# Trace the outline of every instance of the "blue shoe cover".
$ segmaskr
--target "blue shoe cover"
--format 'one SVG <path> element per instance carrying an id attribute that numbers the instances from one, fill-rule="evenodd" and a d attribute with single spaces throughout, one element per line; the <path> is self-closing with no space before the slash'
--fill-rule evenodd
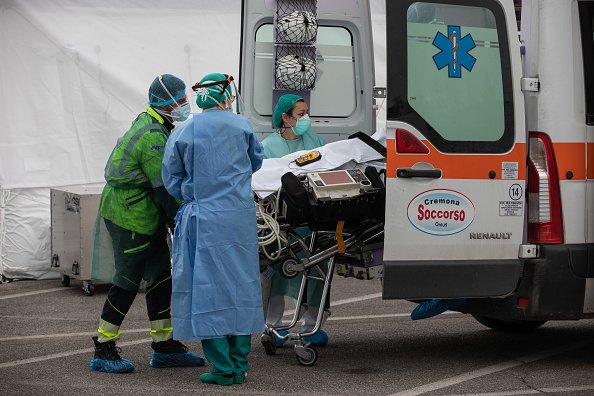
<path id="1" fill-rule="evenodd" d="M 329 338 L 325 331 L 321 329 L 317 331 L 312 335 L 304 338 L 303 340 L 308 343 L 315 346 L 325 347 L 328 344 Z"/>
<path id="2" fill-rule="evenodd" d="M 103 372 L 110 373 L 129 373 L 134 371 L 134 366 L 131 361 L 127 360 L 128 359 L 114 360 L 98 359 L 92 358 L 90 362 L 90 370 L 93 371 Z"/>
<path id="3" fill-rule="evenodd" d="M 285 340 L 283 340 L 280 338 L 274 335 L 273 334 L 275 346 L 278 348 L 282 348 L 284 345 Z M 282 336 L 284 336 L 288 334 L 288 331 L 286 330 L 279 330 L 278 333 Z"/>
<path id="4" fill-rule="evenodd" d="M 424 319 L 436 316 L 448 310 L 460 306 L 466 301 L 465 297 L 460 299 L 434 299 L 422 302 L 411 312 L 411 319 L 414 320 Z"/>
<path id="5" fill-rule="evenodd" d="M 168 354 L 156 352 L 153 351 L 149 365 L 150 367 L 155 368 L 184 367 L 195 367 L 208 365 L 207 364 L 206 360 L 200 356 L 192 352 L 180 353 L 174 353 Z"/>

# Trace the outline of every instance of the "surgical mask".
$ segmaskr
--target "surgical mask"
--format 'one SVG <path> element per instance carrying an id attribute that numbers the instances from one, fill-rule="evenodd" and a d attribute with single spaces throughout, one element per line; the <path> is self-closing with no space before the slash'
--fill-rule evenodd
<path id="1" fill-rule="evenodd" d="M 311 127 L 311 120 L 307 114 L 306 114 L 300 118 L 296 119 L 296 123 L 295 127 L 292 127 L 293 132 L 297 135 L 301 136 L 308 132 L 310 132 L 309 131 Z"/>
<path id="2" fill-rule="evenodd" d="M 175 121 L 179 122 L 184 121 L 188 118 L 191 112 L 190 104 L 186 102 L 187 103 L 181 104 L 183 105 L 178 106 L 171 111 L 171 117 L 173 121 Z"/>

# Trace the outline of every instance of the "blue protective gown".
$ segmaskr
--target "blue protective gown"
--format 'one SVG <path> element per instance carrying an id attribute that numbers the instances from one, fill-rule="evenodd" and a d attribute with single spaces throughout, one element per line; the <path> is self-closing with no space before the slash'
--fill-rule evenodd
<path id="1" fill-rule="evenodd" d="M 173 337 L 180 340 L 216 338 L 226 336 L 253 334 L 264 331 L 264 323 L 260 282 L 256 217 L 251 181 L 252 174 L 262 166 L 263 150 L 247 120 L 241 116 L 221 110 L 212 110 L 194 116 L 174 129 L 165 147 L 162 174 L 164 185 L 171 195 L 184 201 L 177 214 L 173 243 L 172 279 L 173 283 L 172 301 Z"/>

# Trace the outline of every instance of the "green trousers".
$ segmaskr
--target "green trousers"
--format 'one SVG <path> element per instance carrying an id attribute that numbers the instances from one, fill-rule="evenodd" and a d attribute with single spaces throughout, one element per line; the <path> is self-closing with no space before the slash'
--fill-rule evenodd
<path id="1" fill-rule="evenodd" d="M 241 335 L 239 336 L 230 336 L 219 338 L 209 339 L 205 339 L 201 341 L 204 354 L 206 358 L 212 365 L 211 374 L 223 375 L 228 374 L 238 375 L 247 372 L 249 368 L 247 357 L 251 349 L 251 335 Z"/>

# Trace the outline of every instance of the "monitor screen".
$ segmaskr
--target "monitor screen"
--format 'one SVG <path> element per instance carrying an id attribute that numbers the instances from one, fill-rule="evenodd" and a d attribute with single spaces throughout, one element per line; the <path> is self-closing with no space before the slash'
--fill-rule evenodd
<path id="1" fill-rule="evenodd" d="M 331 185 L 342 184 L 353 183 L 353 181 L 346 171 L 339 171 L 337 172 L 324 172 L 318 173 L 325 185 Z"/>

